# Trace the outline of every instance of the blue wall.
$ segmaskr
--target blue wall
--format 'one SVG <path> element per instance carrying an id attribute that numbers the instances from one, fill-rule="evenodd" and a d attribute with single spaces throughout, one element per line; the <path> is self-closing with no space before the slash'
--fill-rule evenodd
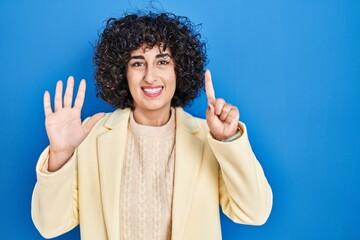
<path id="1" fill-rule="evenodd" d="M 277 0 L 273 1 L 259 0 L 164 0 L 153 4 L 159 8 L 190 17 L 194 22 L 203 23 L 201 32 L 208 43 L 211 70 L 217 95 L 238 106 L 241 112 L 241 118 L 248 126 L 252 145 L 265 170 L 274 192 L 274 205 L 272 214 L 266 225 L 259 227 L 237 225 L 222 216 L 223 234 L 225 240 L 242 239 L 274 239 L 278 240 L 313 239 L 360 239 L 359 223 L 360 203 L 360 87 L 360 1 L 342 0 Z M 147 6 L 149 1 L 123 0 L 32 0 L 0 0 L 0 77 L 1 133 L 0 190 L 0 239 L 42 239 L 32 224 L 30 213 L 31 191 L 36 180 L 34 169 L 38 155 L 47 144 L 42 103 L 43 92 L 48 88 L 53 93 L 56 81 L 74 75 L 77 81 L 85 77 L 90 84 L 83 113 L 84 118 L 98 111 L 111 111 L 110 107 L 95 97 L 94 90 L 92 59 L 93 45 L 106 18 L 120 15 L 126 10 Z M 206 102 L 203 94 L 189 110 L 193 115 L 204 117 Z M 79 239 L 77 229 L 57 239 Z"/>

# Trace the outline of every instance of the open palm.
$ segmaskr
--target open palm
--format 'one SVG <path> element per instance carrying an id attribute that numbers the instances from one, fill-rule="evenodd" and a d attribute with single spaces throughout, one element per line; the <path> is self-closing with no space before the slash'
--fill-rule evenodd
<path id="1" fill-rule="evenodd" d="M 69 77 L 64 97 L 64 100 L 62 96 L 63 90 L 63 85 L 62 81 L 57 81 L 54 103 L 54 111 L 52 110 L 50 100 L 50 94 L 46 91 L 44 95 L 44 110 L 46 118 L 45 125 L 50 144 L 50 149 L 49 170 L 56 170 L 63 166 L 67 160 L 71 157 L 75 150 L 86 137 L 97 121 L 98 121 L 105 115 L 102 113 L 98 113 L 93 116 L 83 125 L 81 121 L 81 111 L 84 101 L 86 86 L 85 80 L 81 80 L 79 87 L 74 103 L 72 107 L 74 83 L 74 77 Z"/>

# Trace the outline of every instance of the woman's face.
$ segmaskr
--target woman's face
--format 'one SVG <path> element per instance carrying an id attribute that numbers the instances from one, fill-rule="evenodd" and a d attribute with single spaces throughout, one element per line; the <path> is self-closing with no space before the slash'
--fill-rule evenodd
<path id="1" fill-rule="evenodd" d="M 151 47 L 144 46 L 131 52 L 130 60 L 127 66 L 127 78 L 130 91 L 134 101 L 135 110 L 145 113 L 149 111 L 169 111 L 171 105 L 171 101 L 174 95 L 176 87 L 176 83 L 175 64 L 169 49 L 162 51 L 162 47 Z"/>

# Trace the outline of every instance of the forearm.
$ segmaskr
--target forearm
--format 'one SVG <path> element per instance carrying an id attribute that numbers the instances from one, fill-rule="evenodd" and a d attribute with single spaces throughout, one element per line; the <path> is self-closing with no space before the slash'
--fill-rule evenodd
<path id="1" fill-rule="evenodd" d="M 75 159 L 71 159 L 59 170 L 53 173 L 44 173 L 40 171 L 48 157 L 48 148 L 41 154 L 36 168 L 37 178 L 37 182 L 34 189 L 32 199 L 32 217 L 35 225 L 41 234 L 45 237 L 54 237 L 70 230 L 78 224 L 77 190 L 76 171 L 76 164 Z"/>
<path id="2" fill-rule="evenodd" d="M 272 191 L 264 174 L 263 169 L 253 153 L 249 143 L 245 126 L 243 126 L 244 132 L 242 136 L 238 139 L 228 143 L 222 143 L 209 138 L 209 142 L 220 165 L 219 179 L 220 203 L 225 214 L 230 217 L 233 221 L 242 223 L 258 225 L 263 224 L 267 219 L 270 213 L 272 206 Z"/>

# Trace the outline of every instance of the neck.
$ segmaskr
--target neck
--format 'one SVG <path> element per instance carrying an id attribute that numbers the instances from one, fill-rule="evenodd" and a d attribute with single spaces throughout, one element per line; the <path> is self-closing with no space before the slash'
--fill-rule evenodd
<path id="1" fill-rule="evenodd" d="M 135 122 L 142 125 L 149 126 L 162 126 L 166 124 L 170 118 L 171 111 L 170 108 L 159 111 L 148 111 L 144 112 L 136 108 L 135 109 L 133 113 Z"/>

